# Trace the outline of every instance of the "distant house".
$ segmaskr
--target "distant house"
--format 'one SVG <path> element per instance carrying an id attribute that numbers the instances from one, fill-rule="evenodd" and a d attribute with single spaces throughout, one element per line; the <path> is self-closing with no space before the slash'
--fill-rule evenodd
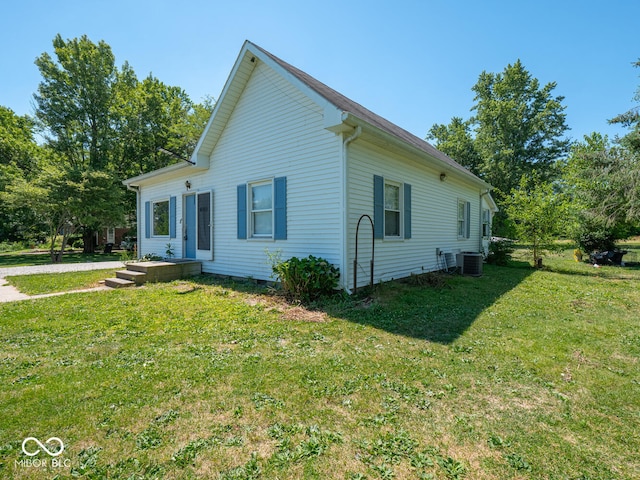
<path id="1" fill-rule="evenodd" d="M 128 227 L 124 227 L 120 226 L 116 227 L 110 226 L 112 227 L 104 227 L 95 232 L 95 244 L 99 246 L 103 246 L 111 243 L 114 247 L 120 248 L 122 242 L 126 235 L 131 229 Z"/>
<path id="2" fill-rule="evenodd" d="M 407 132 L 247 40 L 243 46 L 191 160 L 128 179 L 123 183 L 138 192 L 138 253 L 164 255 L 170 242 L 176 257 L 202 259 L 204 272 L 266 280 L 272 278 L 267 252 L 278 253 L 282 259 L 312 255 L 324 257 L 340 268 L 342 288 L 352 290 L 355 267 L 359 287 L 369 282 L 372 243 L 375 248 L 374 282 L 450 267 L 456 252 L 479 252 L 487 248 L 493 213 L 498 210 L 490 194 L 491 186 L 422 139 Z M 357 224 L 361 218 L 357 245 L 358 259 L 354 268 Z"/>

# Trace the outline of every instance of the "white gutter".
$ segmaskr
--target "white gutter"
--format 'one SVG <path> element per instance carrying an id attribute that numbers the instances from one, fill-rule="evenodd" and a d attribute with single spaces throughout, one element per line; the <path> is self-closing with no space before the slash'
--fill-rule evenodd
<path id="1" fill-rule="evenodd" d="M 355 127 L 362 126 L 365 131 L 371 132 L 374 136 L 383 140 L 387 143 L 397 146 L 413 154 L 428 160 L 438 167 L 445 170 L 448 174 L 452 174 L 463 180 L 465 180 L 486 189 L 491 189 L 492 186 L 469 171 L 462 166 L 456 167 L 403 140 L 379 127 L 371 124 L 348 112 L 343 112 L 342 117 L 342 121 L 348 125 Z"/>
<path id="2" fill-rule="evenodd" d="M 484 253 L 483 236 L 483 209 L 482 204 L 484 196 L 490 195 L 490 189 L 487 189 L 483 192 L 481 192 L 479 197 L 480 199 L 479 205 L 480 213 L 480 251 L 482 253 Z M 492 217 L 490 214 L 489 219 L 489 227 L 491 228 Z M 491 211 L 491 208 L 488 209 Z"/>
<path id="3" fill-rule="evenodd" d="M 122 183 L 127 186 L 139 186 L 151 180 L 155 181 L 165 175 L 171 175 L 183 169 L 190 169 L 190 171 L 196 173 L 207 169 L 206 168 L 198 167 L 186 162 L 182 162 L 180 163 L 172 164 L 168 166 L 124 180 Z"/>
<path id="4" fill-rule="evenodd" d="M 353 131 L 353 133 L 342 142 L 342 161 L 341 178 L 342 190 L 341 207 L 342 223 L 341 236 L 342 250 L 340 270 L 341 272 L 341 280 L 342 286 L 347 293 L 352 294 L 348 287 L 348 236 L 348 228 L 349 224 L 348 211 L 348 145 L 359 137 L 362 132 L 362 128 L 358 125 Z"/>

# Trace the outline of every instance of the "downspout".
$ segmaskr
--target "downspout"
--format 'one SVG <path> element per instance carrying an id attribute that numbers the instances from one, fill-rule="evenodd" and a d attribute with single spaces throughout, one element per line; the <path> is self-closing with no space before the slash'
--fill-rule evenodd
<path id="1" fill-rule="evenodd" d="M 341 207 L 342 213 L 342 245 L 341 274 L 341 281 L 344 289 L 348 294 L 352 294 L 348 287 L 348 264 L 348 228 L 349 224 L 348 211 L 348 151 L 348 145 L 359 137 L 362 132 L 362 128 L 358 125 L 349 137 L 343 140 L 342 145 L 342 203 Z"/>
<path id="2" fill-rule="evenodd" d="M 127 185 L 127 189 L 131 191 L 135 191 L 136 193 L 136 246 L 138 258 L 139 259 L 141 255 L 141 221 L 140 217 L 141 207 L 141 202 L 140 187 L 137 185 Z"/>

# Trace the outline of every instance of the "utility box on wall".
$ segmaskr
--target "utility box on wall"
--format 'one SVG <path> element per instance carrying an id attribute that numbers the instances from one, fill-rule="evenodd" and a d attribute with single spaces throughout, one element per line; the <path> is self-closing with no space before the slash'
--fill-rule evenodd
<path id="1" fill-rule="evenodd" d="M 461 274 L 465 275 L 478 276 L 482 276 L 482 270 L 483 258 L 482 254 L 478 253 L 468 252 L 463 252 L 456 255 L 456 262 Z"/>

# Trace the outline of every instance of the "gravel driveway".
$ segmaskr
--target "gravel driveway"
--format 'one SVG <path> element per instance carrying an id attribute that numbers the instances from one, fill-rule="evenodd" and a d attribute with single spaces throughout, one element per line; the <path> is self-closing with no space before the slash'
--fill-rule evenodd
<path id="1" fill-rule="evenodd" d="M 22 275 L 48 273 L 58 273 L 65 272 L 84 271 L 106 269 L 115 269 L 124 267 L 124 263 L 119 261 L 111 261 L 107 262 L 101 262 L 58 264 L 54 264 L 44 265 L 0 268 L 0 278 L 15 275 Z"/>

